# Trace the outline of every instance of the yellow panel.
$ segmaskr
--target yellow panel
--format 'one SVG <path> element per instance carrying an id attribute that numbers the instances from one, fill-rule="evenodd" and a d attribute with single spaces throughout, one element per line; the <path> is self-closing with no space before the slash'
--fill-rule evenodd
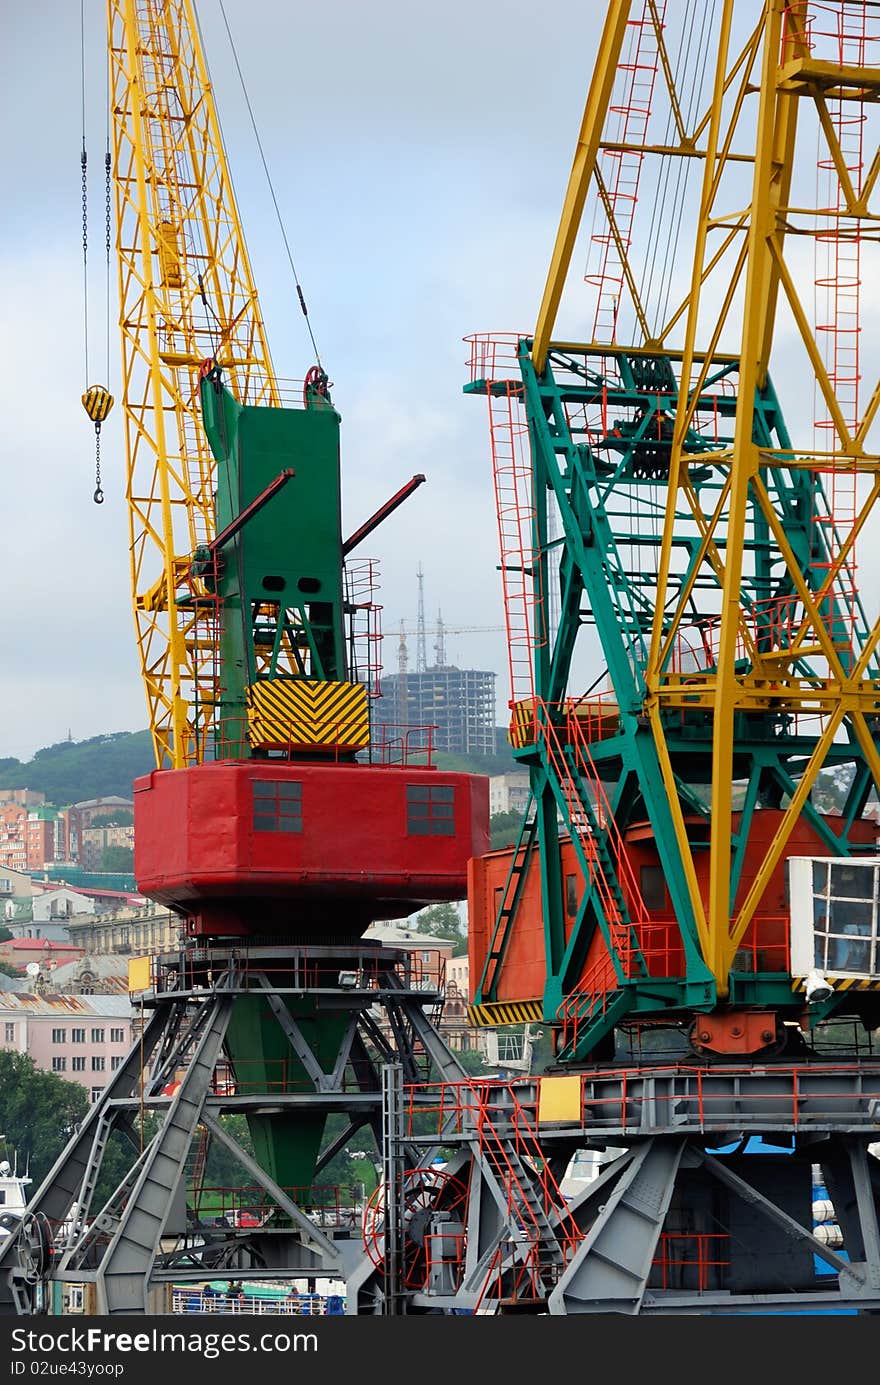
<path id="1" fill-rule="evenodd" d="M 362 748 L 369 744 L 369 719 L 366 690 L 362 685 L 343 682 L 275 679 L 255 682 L 247 691 L 249 738 L 253 746 L 299 747 L 331 747 L 343 749 Z"/>
<path id="2" fill-rule="evenodd" d="M 542 1018 L 542 1004 L 540 1000 L 530 1001 L 496 1002 L 468 1005 L 466 1014 L 468 1025 L 475 1027 L 500 1027 L 521 1023 L 540 1022 Z"/>
<path id="3" fill-rule="evenodd" d="M 538 1124 L 554 1122 L 582 1122 L 581 1084 L 580 1075 L 575 1075 L 544 1077 L 539 1080 Z"/>
<path id="4" fill-rule="evenodd" d="M 141 991 L 150 988 L 152 980 L 152 958 L 149 955 L 130 959 L 128 969 L 128 984 L 129 992 Z"/>

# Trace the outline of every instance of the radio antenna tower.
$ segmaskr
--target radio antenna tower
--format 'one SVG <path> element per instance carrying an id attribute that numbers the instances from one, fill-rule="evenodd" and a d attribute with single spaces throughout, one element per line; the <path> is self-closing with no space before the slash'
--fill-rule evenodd
<path id="1" fill-rule="evenodd" d="M 423 673 L 427 671 L 426 632 L 424 602 L 424 587 L 423 582 L 424 576 L 421 564 L 420 563 L 417 571 L 418 587 L 418 610 L 417 633 L 416 672 Z"/>

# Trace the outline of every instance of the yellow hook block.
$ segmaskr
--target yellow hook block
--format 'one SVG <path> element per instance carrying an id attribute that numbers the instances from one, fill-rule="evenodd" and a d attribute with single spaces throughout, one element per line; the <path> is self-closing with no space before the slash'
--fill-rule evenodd
<path id="1" fill-rule="evenodd" d="M 98 385 L 90 385 L 82 396 L 82 403 L 91 421 L 99 428 L 110 412 L 115 399 L 105 387 Z"/>

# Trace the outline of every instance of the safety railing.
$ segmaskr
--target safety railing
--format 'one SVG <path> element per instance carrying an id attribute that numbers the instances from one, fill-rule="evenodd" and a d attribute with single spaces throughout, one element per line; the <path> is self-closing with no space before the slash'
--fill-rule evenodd
<path id="1" fill-rule="evenodd" d="M 240 1292 L 226 1288 L 216 1289 L 210 1286 L 185 1287 L 176 1285 L 172 1287 L 171 1314 L 228 1314 L 240 1316 L 285 1315 L 317 1316 L 344 1312 L 344 1296 L 312 1293 L 273 1293 L 250 1287 Z"/>
<path id="2" fill-rule="evenodd" d="M 344 717 L 311 720 L 307 723 L 291 718 L 287 722 L 273 714 L 271 721 L 271 733 L 263 740 L 249 729 L 246 716 L 221 718 L 214 725 L 212 759 L 226 761 L 238 761 L 250 759 L 254 744 L 271 748 L 275 754 L 275 763 L 289 762 L 299 757 L 304 749 L 319 753 L 328 761 L 349 763 L 353 754 L 365 749 L 364 721 L 357 712 Z"/>
<path id="3" fill-rule="evenodd" d="M 557 704 L 541 703 L 545 707 L 552 707 L 560 711 L 565 724 L 576 723 L 584 740 L 588 743 L 594 743 L 608 738 L 618 733 L 620 726 L 619 707 L 613 690 L 584 696 L 571 698 Z M 518 748 L 534 743 L 538 734 L 537 715 L 539 700 L 533 697 L 524 701 L 511 702 L 511 719 L 509 737 L 511 744 Z"/>
<path id="4" fill-rule="evenodd" d="M 607 1128 L 625 1134 L 662 1123 L 665 1109 L 670 1122 L 678 1126 L 697 1125 L 701 1129 L 724 1129 L 729 1123 L 734 1102 L 738 1128 L 760 1129 L 767 1119 L 788 1124 L 794 1130 L 814 1124 L 818 1116 L 860 1120 L 870 1127 L 874 1122 L 874 1099 L 869 1093 L 855 1094 L 864 1077 L 863 1069 L 854 1064 L 773 1065 L 772 1082 L 755 1081 L 755 1067 L 726 1066 L 721 1070 L 679 1064 L 660 1069 L 636 1067 L 581 1075 L 581 1104 L 583 1125 L 588 1129 Z M 839 1078 L 842 1085 L 836 1091 L 830 1083 Z M 855 1108 L 860 1101 L 863 1109 L 860 1117 Z"/>
<path id="5" fill-rule="evenodd" d="M 518 363 L 518 345 L 525 333 L 474 333 L 463 339 L 470 348 L 467 364 L 469 383 L 505 380 L 520 382 L 520 371 Z"/>
<path id="6" fill-rule="evenodd" d="M 375 722 L 371 729 L 370 745 L 358 755 L 358 761 L 377 767 L 399 767 L 434 768 L 436 725 L 413 725 L 401 723 Z"/>
<path id="7" fill-rule="evenodd" d="M 412 950 L 362 947 L 339 948 L 336 952 L 313 956 L 308 949 L 290 948 L 287 955 L 266 957 L 245 947 L 236 948 L 231 955 L 219 953 L 214 960 L 210 949 L 151 957 L 151 988 L 158 994 L 206 990 L 217 983 L 222 975 L 232 975 L 234 990 L 264 990 L 263 977 L 271 983 L 273 990 L 322 991 L 380 991 L 390 973 L 405 991 L 444 991 L 446 982 L 446 958 L 440 950 L 422 945 Z"/>
<path id="8" fill-rule="evenodd" d="M 803 647 L 811 665 L 824 656 L 816 648 L 816 636 L 799 596 L 787 596 L 754 602 L 740 610 L 740 626 L 735 649 L 735 660 L 753 663 L 762 656 L 788 654 L 794 659 L 798 657 L 798 648 Z M 698 623 L 678 628 L 665 672 L 687 678 L 715 671 L 718 665 L 721 633 L 721 615 L 704 616 Z M 830 602 L 835 593 L 830 589 L 814 597 L 825 629 L 838 655 L 852 653 L 852 627 L 833 612 Z"/>
<path id="9" fill-rule="evenodd" d="M 651 1286 L 664 1289 L 687 1289 L 698 1292 L 704 1292 L 711 1288 L 720 1287 L 730 1262 L 730 1234 L 723 1232 L 706 1233 L 693 1231 L 673 1232 L 663 1231 L 660 1236 L 656 1255 L 652 1263 Z"/>
<path id="10" fill-rule="evenodd" d="M 366 688 L 367 695 L 372 698 L 381 696 L 382 648 L 383 635 L 381 625 L 382 606 L 376 603 L 375 596 L 379 588 L 377 560 L 370 558 L 346 559 L 344 571 L 345 589 L 349 623 L 349 654 L 350 676 Z"/>
<path id="11" fill-rule="evenodd" d="M 737 1126 L 760 1130 L 767 1117 L 796 1129 L 814 1124 L 817 1119 L 844 1113 L 849 1121 L 872 1129 L 876 1122 L 874 1087 L 865 1081 L 865 1066 L 855 1063 L 811 1063 L 807 1065 L 773 1064 L 771 1081 L 751 1065 L 699 1066 L 695 1064 L 637 1065 L 580 1073 L 581 1123 L 586 1131 L 614 1130 L 615 1134 L 636 1133 L 663 1123 L 664 1113 L 675 1126 L 697 1125 L 710 1130 L 727 1127 L 735 1106 Z M 482 1109 L 495 1109 L 514 1100 L 524 1112 L 534 1111 L 539 1096 L 540 1080 L 523 1079 L 520 1084 L 473 1080 L 468 1082 L 422 1084 L 409 1088 L 406 1100 L 407 1136 L 425 1141 L 442 1133 L 448 1138 L 472 1135 Z M 536 1116 L 529 1116 L 533 1129 L 537 1128 Z"/>
<path id="12" fill-rule="evenodd" d="M 761 914 L 753 919 L 738 946 L 732 966 L 733 972 L 762 973 L 788 973 L 790 966 L 790 916 L 786 914 Z"/>
<path id="13" fill-rule="evenodd" d="M 290 1215 L 259 1185 L 237 1187 L 204 1185 L 195 1191 L 200 1220 L 206 1225 L 237 1230 L 255 1229 L 266 1225 L 281 1226 L 291 1224 Z M 337 1185 L 316 1185 L 309 1187 L 287 1187 L 281 1188 L 315 1226 L 326 1229 L 352 1230 L 360 1227 L 364 1204 L 364 1191 L 361 1184 L 351 1186 Z"/>

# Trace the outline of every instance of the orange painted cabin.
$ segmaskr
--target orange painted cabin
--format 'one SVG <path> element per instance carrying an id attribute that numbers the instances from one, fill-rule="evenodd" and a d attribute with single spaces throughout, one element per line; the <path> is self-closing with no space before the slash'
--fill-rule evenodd
<path id="1" fill-rule="evenodd" d="M 650 976 L 675 977 L 684 975 L 684 954 L 650 825 L 646 823 L 630 827 L 624 838 L 632 877 L 638 883 L 649 920 L 637 929 Z M 534 850 L 523 885 L 519 905 L 498 977 L 496 1001 L 541 1000 L 546 977 L 544 932 L 542 919 L 539 857 Z M 469 867 L 469 969 L 472 989 L 476 987 L 482 973 L 513 856 L 512 847 L 472 860 Z M 788 972 L 789 968 L 789 916 L 784 858 L 774 871 L 764 897 L 740 947 L 744 971 Z M 745 899 L 783 815 L 781 810 L 763 809 L 753 813 L 750 848 L 745 861 L 736 901 L 738 906 Z M 564 887 L 565 937 L 569 938 L 583 890 L 583 876 L 572 842 L 566 837 L 560 846 Z M 583 988 L 594 992 L 613 988 L 617 982 L 604 940 L 598 931 L 593 938 L 582 976 Z M 825 856 L 833 854 L 806 821 L 800 820 L 791 835 L 787 851 L 788 856 Z M 706 832 L 707 850 L 693 853 L 703 900 L 708 901 L 709 852 L 708 845 L 709 823 L 695 818 L 687 824 L 693 840 L 699 828 Z M 849 833 L 851 843 L 872 846 L 877 842 L 877 824 L 869 819 L 856 822 Z M 641 911 L 624 881 L 624 893 L 634 918 Z"/>

